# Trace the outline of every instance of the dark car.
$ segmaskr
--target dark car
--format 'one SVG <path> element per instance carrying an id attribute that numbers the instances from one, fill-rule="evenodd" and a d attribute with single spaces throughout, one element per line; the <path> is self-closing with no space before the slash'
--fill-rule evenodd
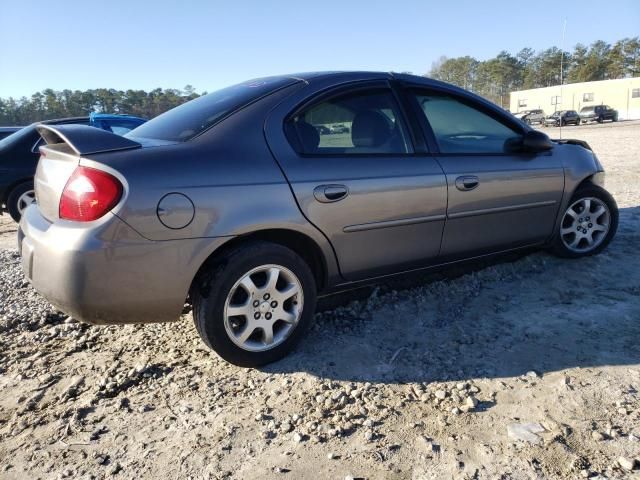
<path id="1" fill-rule="evenodd" d="M 313 319 L 317 295 L 355 287 L 392 274 L 444 265 L 519 248 L 546 247 L 561 256 L 575 258 L 596 254 L 605 248 L 615 234 L 619 213 L 614 200 L 603 187 L 604 171 L 592 149 L 582 140 L 552 140 L 485 99 L 448 84 L 417 76 L 376 72 L 337 72 L 300 74 L 259 79 L 212 92 L 158 116 L 123 137 L 78 125 L 42 125 L 38 127 L 46 141 L 36 176 L 37 204 L 26 208 L 17 233 L 23 269 L 37 291 L 74 319 L 91 323 L 129 323 L 170 321 L 179 318 L 187 297 L 191 300 L 196 328 L 206 344 L 232 363 L 254 367 L 281 358 L 302 338 Z M 315 126 L 343 124 L 351 133 L 322 138 Z"/>
<path id="2" fill-rule="evenodd" d="M 330 128 L 329 128 L 324 125 L 319 125 L 315 126 L 316 129 L 320 135 L 326 135 L 331 134 L 331 132 Z"/>
<path id="3" fill-rule="evenodd" d="M 553 126 L 576 125 L 580 125 L 580 117 L 575 110 L 563 110 L 555 112 L 549 116 L 544 119 L 544 126 Z"/>
<path id="4" fill-rule="evenodd" d="M 19 220 L 25 208 L 35 201 L 33 180 L 39 156 L 39 147 L 44 143 L 36 129 L 37 123 L 18 130 L 0 141 L 0 213 L 7 211 L 15 221 Z M 114 133 L 122 135 L 141 125 L 147 120 L 129 115 L 93 114 L 88 117 L 78 117 L 44 121 L 39 124 L 52 125 L 80 124 L 96 127 Z"/>
<path id="5" fill-rule="evenodd" d="M 10 127 L 0 127 L 0 140 L 14 133 L 23 128 L 22 126 L 14 126 Z"/>
<path id="6" fill-rule="evenodd" d="M 521 117 L 521 120 L 530 125 L 535 124 L 542 124 L 545 118 L 545 114 L 543 110 L 538 109 L 534 109 L 529 111 Z"/>
<path id="7" fill-rule="evenodd" d="M 614 122 L 618 120 L 618 111 L 612 108 L 607 105 L 597 105 L 584 107 L 580 110 L 580 117 L 582 123 L 596 122 L 601 123 L 607 120 Z"/>

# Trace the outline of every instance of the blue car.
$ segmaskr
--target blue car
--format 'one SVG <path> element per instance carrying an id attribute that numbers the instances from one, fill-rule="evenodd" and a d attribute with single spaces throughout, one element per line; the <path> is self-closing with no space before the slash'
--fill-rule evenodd
<path id="1" fill-rule="evenodd" d="M 123 135 L 146 122 L 146 119 L 128 115 L 93 113 L 87 117 L 76 117 L 38 122 L 23 128 L 0 140 L 0 214 L 8 212 L 17 223 L 21 217 L 25 208 L 35 201 L 33 179 L 39 157 L 39 148 L 43 141 L 35 127 L 40 124 L 54 125 L 71 124 L 87 125 L 99 128 L 118 135 Z"/>

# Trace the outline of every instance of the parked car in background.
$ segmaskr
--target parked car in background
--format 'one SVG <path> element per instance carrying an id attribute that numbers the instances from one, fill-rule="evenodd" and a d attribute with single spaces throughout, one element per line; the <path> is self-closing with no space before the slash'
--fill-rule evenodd
<path id="1" fill-rule="evenodd" d="M 580 125 L 580 117 L 575 110 L 561 110 L 563 111 L 558 111 L 545 118 L 543 125 L 546 126 L 553 126 L 576 125 Z"/>
<path id="2" fill-rule="evenodd" d="M 0 140 L 10 135 L 23 128 L 22 126 L 13 126 L 9 127 L 0 127 Z"/>
<path id="3" fill-rule="evenodd" d="M 326 135 L 331 134 L 331 132 L 330 128 L 329 128 L 324 125 L 318 125 L 315 127 L 319 134 L 322 135 Z"/>
<path id="4" fill-rule="evenodd" d="M 618 111 L 612 108 L 607 105 L 597 105 L 584 107 L 580 110 L 580 116 L 582 123 L 596 122 L 601 123 L 607 120 L 614 122 L 618 120 Z"/>
<path id="5" fill-rule="evenodd" d="M 44 142 L 35 127 L 40 124 L 51 125 L 63 125 L 76 124 L 96 127 L 114 133 L 122 135 L 142 124 L 147 120 L 129 115 L 92 114 L 88 117 L 79 117 L 44 121 L 27 126 L 0 140 L 0 213 L 8 212 L 15 221 L 19 220 L 25 208 L 35 201 L 33 179 L 40 154 L 38 149 Z"/>
<path id="6" fill-rule="evenodd" d="M 533 109 L 535 110 L 530 110 L 525 113 L 520 117 L 522 121 L 530 125 L 535 124 L 542 124 L 545 118 L 545 114 L 543 110 L 539 109 Z"/>
<path id="7" fill-rule="evenodd" d="M 338 125 L 333 125 L 331 128 L 331 132 L 335 134 L 345 133 L 349 133 L 350 129 L 346 125 L 342 124 L 336 124 Z"/>
<path id="8" fill-rule="evenodd" d="M 176 107 L 122 137 L 88 127 L 50 124 L 37 127 L 46 141 L 36 176 L 37 204 L 26 209 L 17 233 L 23 268 L 35 288 L 54 305 L 76 319 L 91 323 L 129 323 L 177 320 L 188 296 L 192 301 L 194 322 L 204 342 L 228 361 L 241 366 L 257 366 L 279 359 L 294 347 L 312 321 L 318 294 L 354 287 L 391 274 L 443 265 L 520 248 L 547 247 L 560 256 L 575 258 L 596 254 L 605 248 L 616 232 L 619 215 L 615 201 L 603 187 L 604 171 L 592 149 L 582 140 L 552 140 L 485 99 L 445 83 L 413 75 L 363 72 L 334 72 L 272 77 L 225 88 Z M 325 145 L 317 131 L 316 117 L 330 124 L 350 124 L 350 133 Z"/>

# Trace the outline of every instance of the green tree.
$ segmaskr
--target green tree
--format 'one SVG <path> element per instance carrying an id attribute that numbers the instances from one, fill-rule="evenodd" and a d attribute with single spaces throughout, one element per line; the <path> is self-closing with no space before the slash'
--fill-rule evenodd
<path id="1" fill-rule="evenodd" d="M 582 73 L 582 81 L 593 81 L 606 79 L 609 66 L 609 53 L 611 48 L 609 44 L 603 41 L 599 40 L 592 44 L 586 57 Z"/>
<path id="2" fill-rule="evenodd" d="M 183 90 L 158 88 L 150 92 L 139 90 L 129 90 L 125 91 L 103 88 L 83 91 L 77 90 L 55 91 L 51 89 L 46 89 L 41 92 L 37 92 L 30 97 L 0 99 L 0 125 L 15 125 L 26 124 L 47 119 L 89 115 L 91 112 L 124 113 L 150 118 L 192 99 L 197 98 L 199 95 L 192 86 L 188 85 Z"/>
<path id="3" fill-rule="evenodd" d="M 505 51 L 501 51 L 495 58 L 479 63 L 477 70 L 477 78 L 476 91 L 480 94 L 493 101 L 501 106 L 506 107 L 509 101 L 509 92 L 518 88 L 522 83 L 521 73 L 522 72 L 520 60 Z"/>
<path id="4" fill-rule="evenodd" d="M 448 82 L 466 89 L 473 90 L 476 76 L 476 70 L 479 62 L 475 58 L 468 56 L 463 57 L 453 58 L 440 57 L 442 58 L 433 65 L 429 75 L 432 78 Z"/>

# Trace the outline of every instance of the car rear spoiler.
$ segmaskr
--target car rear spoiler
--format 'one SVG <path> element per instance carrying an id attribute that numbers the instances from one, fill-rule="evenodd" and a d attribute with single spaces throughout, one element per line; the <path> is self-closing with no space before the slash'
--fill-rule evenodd
<path id="1" fill-rule="evenodd" d="M 553 142 L 560 144 L 565 144 L 578 145 L 588 150 L 592 150 L 588 143 L 586 141 L 574 139 L 552 139 Z"/>
<path id="2" fill-rule="evenodd" d="M 141 144 L 132 140 L 110 132 L 98 128 L 85 125 L 70 124 L 64 125 L 50 125 L 42 124 L 35 126 L 38 132 L 48 145 L 64 143 L 68 145 L 74 152 L 81 156 L 100 153 L 140 148 Z"/>

